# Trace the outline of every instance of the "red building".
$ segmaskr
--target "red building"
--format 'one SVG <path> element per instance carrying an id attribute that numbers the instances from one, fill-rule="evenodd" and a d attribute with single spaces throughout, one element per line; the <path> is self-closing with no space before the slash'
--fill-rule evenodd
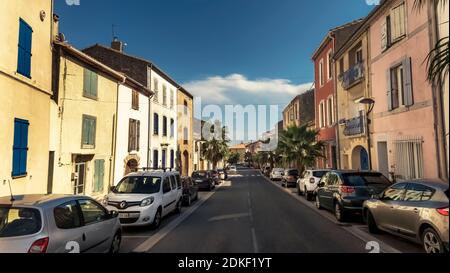
<path id="1" fill-rule="evenodd" d="M 340 48 L 361 23 L 361 19 L 330 30 L 320 45 L 313 54 L 312 59 L 314 63 L 315 71 L 315 119 L 316 128 L 319 132 L 318 140 L 324 141 L 326 145 L 324 153 L 326 157 L 317 161 L 317 168 L 339 168 L 338 159 L 338 142 L 336 136 L 336 126 L 338 126 L 337 113 L 336 109 L 337 103 L 336 84 L 340 81 L 336 81 L 337 76 L 335 73 L 333 58 L 334 53 Z"/>

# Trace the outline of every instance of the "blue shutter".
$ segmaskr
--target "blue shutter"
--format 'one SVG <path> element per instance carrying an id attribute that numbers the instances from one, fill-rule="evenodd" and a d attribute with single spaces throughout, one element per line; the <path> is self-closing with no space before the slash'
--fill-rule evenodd
<path id="1" fill-rule="evenodd" d="M 20 119 L 15 119 L 14 124 L 14 133 L 13 156 L 13 164 L 12 177 L 17 176 L 26 175 L 27 171 L 27 164 L 28 142 L 28 133 L 29 121 Z"/>
<path id="2" fill-rule="evenodd" d="M 33 30 L 24 20 L 20 19 L 19 32 L 18 56 L 17 72 L 27 77 L 31 78 L 31 69 L 32 35 Z"/>

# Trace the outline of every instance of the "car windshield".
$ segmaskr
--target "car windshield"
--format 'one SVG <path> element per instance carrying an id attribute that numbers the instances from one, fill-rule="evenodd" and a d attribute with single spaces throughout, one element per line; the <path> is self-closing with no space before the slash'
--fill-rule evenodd
<path id="1" fill-rule="evenodd" d="M 37 233 L 41 228 L 42 224 L 40 212 L 36 209 L 27 208 L 23 208 L 5 207 L 0 206 L 0 238 L 14 237 L 30 235 Z"/>
<path id="2" fill-rule="evenodd" d="M 192 177 L 195 179 L 200 179 L 205 178 L 207 174 L 205 173 L 207 172 L 196 172 L 194 173 L 193 173 Z"/>
<path id="3" fill-rule="evenodd" d="M 314 177 L 321 178 L 329 171 L 314 171 L 313 174 Z"/>
<path id="4" fill-rule="evenodd" d="M 132 176 L 125 178 L 117 185 L 113 191 L 114 193 L 123 194 L 151 194 L 156 193 L 160 191 L 161 177 L 145 176 L 140 176 L 138 177 Z"/>
<path id="5" fill-rule="evenodd" d="M 380 173 L 353 173 L 349 174 L 342 174 L 342 176 L 346 185 L 353 186 L 359 186 L 380 185 L 384 185 L 388 186 L 392 184 L 385 176 Z"/>
<path id="6" fill-rule="evenodd" d="M 277 169 L 272 170 L 275 172 L 282 172 L 285 170 L 281 169 L 277 168 Z"/>
<path id="7" fill-rule="evenodd" d="M 298 176 L 299 175 L 299 171 L 297 170 L 289 170 L 288 173 L 288 175 L 294 176 Z"/>

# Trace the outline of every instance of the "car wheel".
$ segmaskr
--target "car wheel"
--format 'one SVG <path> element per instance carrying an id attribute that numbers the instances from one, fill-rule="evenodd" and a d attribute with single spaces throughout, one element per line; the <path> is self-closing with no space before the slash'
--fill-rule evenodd
<path id="1" fill-rule="evenodd" d="M 317 195 L 316 194 L 315 201 L 316 208 L 320 210 L 323 209 L 322 205 L 321 205 L 319 196 Z"/>
<path id="2" fill-rule="evenodd" d="M 179 200 L 176 205 L 175 212 L 176 213 L 178 214 L 181 213 L 182 206 L 182 202 L 183 201 Z"/>
<path id="3" fill-rule="evenodd" d="M 115 254 L 119 253 L 120 249 L 121 241 L 121 234 L 118 230 L 114 236 L 111 244 L 109 252 L 113 254 Z"/>
<path id="4" fill-rule="evenodd" d="M 446 253 L 445 248 L 439 236 L 435 230 L 431 228 L 427 228 L 423 233 L 422 236 L 422 240 L 425 251 L 430 254 L 437 253 Z"/>
<path id="5" fill-rule="evenodd" d="M 153 228 L 155 229 L 159 228 L 159 227 L 161 223 L 162 218 L 162 214 L 161 209 L 158 209 L 155 215 L 152 225 Z"/>
<path id="6" fill-rule="evenodd" d="M 374 234 L 378 234 L 380 231 L 372 214 L 368 209 L 365 216 L 368 228 L 370 233 Z"/>
<path id="7" fill-rule="evenodd" d="M 301 192 L 299 184 L 297 182 L 297 192 L 299 196 L 300 196 L 304 194 Z"/>
<path id="8" fill-rule="evenodd" d="M 343 222 L 345 218 L 345 212 L 344 210 L 338 202 L 336 202 L 335 201 L 334 212 L 336 218 L 339 222 Z"/>
<path id="9" fill-rule="evenodd" d="M 311 200 L 311 196 L 309 192 L 307 191 L 306 186 L 304 190 L 304 195 L 306 200 L 309 201 Z"/>

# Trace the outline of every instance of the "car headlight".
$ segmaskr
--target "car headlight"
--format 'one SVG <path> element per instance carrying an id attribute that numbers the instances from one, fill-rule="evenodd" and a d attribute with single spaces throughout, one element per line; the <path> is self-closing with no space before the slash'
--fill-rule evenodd
<path id="1" fill-rule="evenodd" d="M 149 205 L 153 204 L 154 200 L 154 197 L 150 197 L 145 199 L 141 202 L 140 206 L 142 207 L 151 206 Z"/>

